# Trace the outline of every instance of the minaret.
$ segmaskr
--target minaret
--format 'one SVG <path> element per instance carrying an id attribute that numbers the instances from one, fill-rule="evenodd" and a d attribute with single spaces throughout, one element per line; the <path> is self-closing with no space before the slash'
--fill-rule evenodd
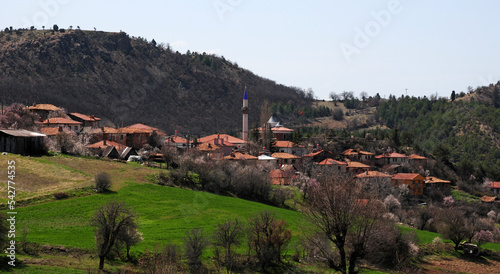
<path id="1" fill-rule="evenodd" d="M 243 116 L 243 121 L 242 138 L 244 141 L 248 141 L 248 114 L 249 110 L 248 105 L 248 100 L 246 86 L 245 88 L 243 102 L 242 112 Z"/>

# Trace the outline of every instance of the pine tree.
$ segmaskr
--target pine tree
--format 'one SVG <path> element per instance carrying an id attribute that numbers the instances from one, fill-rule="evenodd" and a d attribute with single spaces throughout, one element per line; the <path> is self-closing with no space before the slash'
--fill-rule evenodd
<path id="1" fill-rule="evenodd" d="M 455 101 L 456 97 L 455 91 L 453 90 L 451 94 L 451 100 L 452 102 Z"/>

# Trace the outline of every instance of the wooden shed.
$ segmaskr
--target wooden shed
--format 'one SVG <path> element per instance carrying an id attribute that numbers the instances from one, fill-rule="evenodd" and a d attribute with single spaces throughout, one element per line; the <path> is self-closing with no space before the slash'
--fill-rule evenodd
<path id="1" fill-rule="evenodd" d="M 44 138 L 47 135 L 39 133 L 26 130 L 0 129 L 0 151 L 5 152 L 24 155 L 38 155 L 43 154 L 44 150 Z"/>

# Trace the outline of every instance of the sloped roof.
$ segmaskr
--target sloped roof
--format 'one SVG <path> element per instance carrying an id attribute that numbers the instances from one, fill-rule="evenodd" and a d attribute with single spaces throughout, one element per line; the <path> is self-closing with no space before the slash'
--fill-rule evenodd
<path id="1" fill-rule="evenodd" d="M 187 143 L 188 141 L 188 140 L 179 136 L 175 135 L 173 136 L 169 136 L 171 137 L 166 138 L 165 143 Z"/>
<path id="2" fill-rule="evenodd" d="M 208 142 L 218 138 L 225 140 L 227 140 L 227 142 L 235 144 L 243 144 L 248 142 L 241 139 L 225 134 L 213 134 L 211 135 L 199 138 L 198 141 L 200 143 Z"/>
<path id="3" fill-rule="evenodd" d="M 58 134 L 59 132 L 59 128 L 57 127 L 44 127 L 40 128 L 41 133 L 42 133 L 48 136 L 54 136 Z M 63 132 L 69 133 L 73 133 L 74 132 L 64 129 L 63 128 Z"/>
<path id="4" fill-rule="evenodd" d="M 421 156 L 417 154 L 412 154 L 408 157 L 411 159 L 416 160 L 426 160 L 427 158 L 423 156 Z"/>
<path id="5" fill-rule="evenodd" d="M 137 123 L 126 127 L 120 128 L 119 131 L 121 130 L 124 133 L 151 133 L 155 130 L 158 135 L 167 135 L 160 130 L 160 129 L 153 127 L 141 123 Z"/>
<path id="6" fill-rule="evenodd" d="M 394 152 L 392 153 L 388 153 L 380 155 L 375 156 L 375 158 L 379 159 L 382 158 L 408 158 L 408 156 L 398 153 Z"/>
<path id="7" fill-rule="evenodd" d="M 101 121 L 101 118 L 96 117 L 92 115 L 91 116 L 79 113 L 69 113 L 72 115 L 81 119 L 85 121 Z"/>
<path id="8" fill-rule="evenodd" d="M 430 176 L 425 178 L 425 183 L 451 183 L 451 181 L 443 180 L 436 177 L 435 177 Z"/>
<path id="9" fill-rule="evenodd" d="M 57 111 L 62 110 L 61 108 L 54 106 L 56 105 L 48 104 L 35 104 L 37 105 L 29 106 L 28 109 L 31 110 L 40 110 L 53 111 Z"/>
<path id="10" fill-rule="evenodd" d="M 481 196 L 481 201 L 487 203 L 491 203 L 496 202 L 494 201 L 498 198 L 494 196 L 483 196 L 482 198 Z"/>
<path id="11" fill-rule="evenodd" d="M 371 166 L 363 164 L 363 163 L 352 161 L 351 161 L 347 163 L 349 169 L 350 168 L 371 168 Z"/>
<path id="12" fill-rule="evenodd" d="M 79 125 L 83 124 L 81 122 L 75 121 L 71 119 L 60 117 L 56 117 L 48 119 L 44 121 L 43 120 L 43 124 L 66 124 Z"/>
<path id="13" fill-rule="evenodd" d="M 290 133 L 294 131 L 295 130 L 291 129 L 281 126 L 277 127 L 270 128 L 272 129 L 270 130 L 274 133 Z"/>
<path id="14" fill-rule="evenodd" d="M 231 153 L 233 154 L 224 157 L 224 159 L 231 160 L 258 160 L 258 157 L 250 155 L 250 154 L 238 152 Z"/>
<path id="15" fill-rule="evenodd" d="M 105 133 L 110 134 L 116 134 L 118 133 L 118 129 L 113 128 L 109 127 L 103 127 L 99 128 L 93 128 L 86 133 L 91 134 L 100 134 Z M 104 132 L 103 131 L 104 129 Z"/>
<path id="16" fill-rule="evenodd" d="M 280 148 L 290 148 L 294 147 L 303 148 L 305 147 L 303 145 L 299 145 L 292 143 L 294 142 L 288 141 L 276 141 L 276 144 L 273 146 Z"/>
<path id="17" fill-rule="evenodd" d="M 207 142 L 205 143 L 203 143 L 198 146 L 197 149 L 201 151 L 211 152 L 220 150 L 222 148 L 214 144 Z"/>
<path id="18" fill-rule="evenodd" d="M 300 159 L 300 157 L 287 153 L 280 152 L 276 152 L 277 153 L 273 153 L 271 156 L 275 158 L 282 159 Z"/>
<path id="19" fill-rule="evenodd" d="M 0 132 L 2 132 L 8 135 L 19 137 L 45 137 L 46 135 L 41 133 L 30 131 L 22 129 L 16 130 L 18 129 L 2 129 Z"/>
<path id="20" fill-rule="evenodd" d="M 114 146 L 106 146 L 108 147 L 104 148 L 102 155 L 104 157 L 108 157 L 111 155 L 109 154 L 115 153 L 119 158 L 119 154 L 117 150 Z"/>
<path id="21" fill-rule="evenodd" d="M 104 142 L 104 140 L 85 146 L 88 148 L 99 148 L 103 149 L 109 146 L 114 146 L 117 150 L 121 151 L 125 149 L 127 146 L 111 141 L 107 140 L 105 145 Z"/>
<path id="22" fill-rule="evenodd" d="M 341 154 L 346 156 L 362 154 L 363 155 L 374 155 L 374 153 L 364 151 L 355 149 L 347 149 L 347 150 L 341 153 Z"/>
<path id="23" fill-rule="evenodd" d="M 491 182 L 489 186 L 490 188 L 499 189 L 500 189 L 500 182 Z"/>
<path id="24" fill-rule="evenodd" d="M 278 159 L 267 155 L 260 155 L 259 157 L 258 155 L 258 160 L 276 160 Z"/>
<path id="25" fill-rule="evenodd" d="M 377 171 L 368 171 L 361 173 L 355 176 L 357 178 L 391 178 L 392 176 L 388 174 Z"/>
<path id="26" fill-rule="evenodd" d="M 344 162 L 335 160 L 330 158 L 328 158 L 316 164 L 321 165 L 345 165 L 347 166 L 348 164 Z"/>
<path id="27" fill-rule="evenodd" d="M 137 154 L 132 147 L 126 147 L 122 152 L 120 155 L 121 160 L 122 159 L 125 159 L 126 156 L 130 154 L 132 154 L 137 155 Z"/>
<path id="28" fill-rule="evenodd" d="M 414 180 L 419 176 L 425 179 L 423 176 L 417 173 L 398 173 L 394 175 L 393 174 L 392 179 L 397 180 Z"/>
<path id="29" fill-rule="evenodd" d="M 331 152 L 322 150 L 319 150 L 319 151 L 304 155 L 303 157 L 314 157 L 322 153 L 327 153 L 333 156 L 333 154 Z"/>

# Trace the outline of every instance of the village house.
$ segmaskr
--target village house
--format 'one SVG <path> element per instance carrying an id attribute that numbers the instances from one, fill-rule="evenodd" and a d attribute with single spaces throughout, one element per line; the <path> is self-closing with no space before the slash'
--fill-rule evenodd
<path id="1" fill-rule="evenodd" d="M 42 123 L 44 127 L 51 127 L 58 128 L 60 127 L 67 128 L 75 132 L 79 132 L 81 128 L 82 123 L 77 121 L 72 120 L 67 118 L 59 117 L 54 117 L 43 121 Z"/>
<path id="2" fill-rule="evenodd" d="M 276 141 L 287 141 L 292 140 L 292 138 L 294 130 L 292 129 L 287 128 L 283 126 L 272 116 L 266 123 L 268 128 L 271 130 L 273 137 Z M 259 129 L 258 127 L 260 138 L 263 138 L 264 134 L 264 128 L 260 127 Z"/>
<path id="3" fill-rule="evenodd" d="M 298 164 L 301 158 L 300 157 L 287 153 L 277 152 L 270 155 L 274 158 L 277 158 L 278 160 L 278 165 L 284 165 L 288 164 L 293 165 Z"/>
<path id="4" fill-rule="evenodd" d="M 197 148 L 199 151 L 206 152 L 209 159 L 214 160 L 223 160 L 225 156 L 227 156 L 231 154 L 235 145 L 232 143 L 225 141 L 225 139 L 221 138 L 216 138 L 209 141 L 201 143 Z"/>
<path id="5" fill-rule="evenodd" d="M 166 134 L 161 131 L 157 128 L 138 123 L 133 125 L 117 129 L 117 137 L 115 141 L 124 145 L 132 147 L 136 149 L 140 149 L 150 141 L 152 136 L 155 135 L 159 138 L 165 138 Z"/>
<path id="6" fill-rule="evenodd" d="M 41 133 L 46 135 L 46 137 L 52 140 L 55 140 L 55 138 L 59 133 L 63 132 L 69 134 L 75 134 L 75 132 L 69 130 L 69 129 L 61 127 L 55 128 L 57 127 L 43 127 L 39 129 Z"/>
<path id="7" fill-rule="evenodd" d="M 405 184 L 409 186 L 410 190 L 410 194 L 414 196 L 422 196 L 424 193 L 424 185 L 425 177 L 419 174 L 411 173 L 398 173 L 394 175 L 393 175 L 391 180 L 394 187 L 397 187 L 403 184 Z"/>
<path id="8" fill-rule="evenodd" d="M 99 122 L 100 124 L 101 119 L 96 117 L 93 115 L 88 116 L 88 115 L 77 113 L 71 113 L 67 115 L 73 120 L 76 121 L 81 122 L 83 127 L 99 128 Z"/>
<path id="9" fill-rule="evenodd" d="M 345 172 L 347 171 L 347 166 L 348 164 L 344 162 L 335 160 L 330 158 L 328 158 L 316 164 L 324 169 L 327 169 L 332 171 Z"/>
<path id="10" fill-rule="evenodd" d="M 44 153 L 44 147 L 43 143 L 46 136 L 45 134 L 30 131 L 26 130 L 2 129 L 0 132 L 0 151 L 5 152 L 24 155 L 39 155 Z"/>
<path id="11" fill-rule="evenodd" d="M 409 162 L 410 162 L 419 166 L 424 166 L 426 164 L 427 158 L 423 156 L 421 156 L 417 154 L 411 154 L 408 158 Z"/>
<path id="12" fill-rule="evenodd" d="M 254 156 L 251 155 L 247 153 L 243 153 L 236 151 L 234 152 L 233 152 L 229 155 L 224 157 L 224 159 L 228 160 L 245 161 L 248 163 L 250 162 L 255 163 L 258 159 L 258 157 Z"/>
<path id="13" fill-rule="evenodd" d="M 104 140 L 91 144 L 87 145 L 86 147 L 90 153 L 96 155 L 103 156 L 103 152 L 105 151 L 107 147 L 112 146 L 116 148 L 118 155 L 117 159 L 118 157 L 119 159 L 119 155 L 128 147 L 122 144 L 104 139 Z"/>
<path id="14" fill-rule="evenodd" d="M 270 170 L 270 174 L 271 182 L 274 185 L 290 185 L 293 179 L 296 175 L 295 174 L 296 169 L 291 165 L 283 165 L 280 169 Z"/>
<path id="15" fill-rule="evenodd" d="M 258 164 L 270 164 L 272 166 L 277 167 L 278 165 L 278 159 L 267 155 L 259 155 L 258 158 Z"/>
<path id="16" fill-rule="evenodd" d="M 349 149 L 341 153 L 343 156 L 351 160 L 352 161 L 358 161 L 364 163 L 373 163 L 374 153 L 364 151 L 355 149 Z"/>
<path id="17" fill-rule="evenodd" d="M 32 112 L 38 115 L 39 115 L 42 120 L 46 120 L 49 116 L 51 114 L 58 113 L 56 114 L 60 114 L 65 111 L 64 110 L 51 104 L 34 104 L 33 106 L 29 106 L 28 109 Z"/>
<path id="18" fill-rule="evenodd" d="M 306 148 L 302 145 L 298 145 L 290 141 L 276 141 L 275 145 L 274 146 L 277 150 L 278 152 L 282 152 L 292 154 L 301 157 L 307 152 Z"/>
<path id="19" fill-rule="evenodd" d="M 378 183 L 391 183 L 391 180 L 392 176 L 388 174 L 377 171 L 366 171 L 353 176 L 357 179 L 356 180 L 371 184 Z"/>
<path id="20" fill-rule="evenodd" d="M 119 142 L 120 136 L 118 133 L 118 129 L 113 128 L 109 127 L 99 127 L 101 128 L 96 128 L 86 129 L 82 130 L 82 133 L 88 135 L 91 143 L 93 143 L 104 140 L 116 142 L 125 145 L 125 141 Z"/>
<path id="21" fill-rule="evenodd" d="M 493 195 L 500 195 L 500 182 L 491 182 L 489 185 L 489 187 Z"/>
<path id="22" fill-rule="evenodd" d="M 179 149 L 184 149 L 193 148 L 193 142 L 190 142 L 188 139 L 180 137 L 181 136 L 176 135 L 172 135 L 172 136 L 166 138 L 165 143 L 165 145 L 175 147 Z"/>
<path id="23" fill-rule="evenodd" d="M 407 162 L 408 158 L 408 156 L 394 152 L 392 153 L 383 153 L 385 154 L 375 156 L 376 161 L 379 165 L 383 166 L 384 165 L 392 165 L 396 164 L 399 165 Z"/>
<path id="24" fill-rule="evenodd" d="M 213 144 L 213 140 L 216 139 L 223 140 L 223 142 L 230 143 L 234 145 L 233 149 L 238 150 L 240 150 L 244 148 L 248 142 L 242 139 L 234 137 L 230 135 L 224 134 L 213 134 L 208 136 L 202 137 L 198 139 L 198 143 L 203 143 L 212 142 Z"/>
<path id="25" fill-rule="evenodd" d="M 355 174 L 359 174 L 370 170 L 371 168 L 372 167 L 359 162 L 353 161 L 347 161 L 347 170 L 352 173 Z"/>
<path id="26" fill-rule="evenodd" d="M 334 158 L 334 156 L 331 152 L 323 150 L 317 150 L 303 156 L 303 159 L 306 160 L 313 162 L 318 163 L 325 160 L 326 159 L 330 158 Z"/>
<path id="27" fill-rule="evenodd" d="M 437 190 L 447 195 L 451 194 L 451 181 L 445 180 L 440 179 L 435 177 L 429 176 L 430 177 L 426 177 L 424 181 L 425 185 L 425 193 L 426 195 L 430 194 L 433 190 Z"/>

